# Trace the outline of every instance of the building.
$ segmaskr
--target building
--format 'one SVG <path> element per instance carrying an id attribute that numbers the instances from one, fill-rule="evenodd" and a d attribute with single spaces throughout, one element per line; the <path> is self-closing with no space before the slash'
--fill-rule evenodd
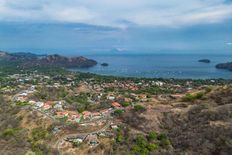
<path id="1" fill-rule="evenodd" d="M 16 100 L 17 101 L 22 102 L 26 102 L 28 98 L 25 96 L 19 96 L 21 97 L 17 97 Z"/>
<path id="2" fill-rule="evenodd" d="M 91 134 L 87 136 L 85 140 L 87 141 L 89 145 L 93 147 L 98 145 L 99 143 L 98 138 L 97 140 L 97 135 L 93 134 Z"/>
<path id="3" fill-rule="evenodd" d="M 71 120 L 76 122 L 80 122 L 81 118 L 81 115 L 77 114 L 72 114 L 70 117 Z"/>
<path id="4" fill-rule="evenodd" d="M 113 102 L 112 105 L 114 108 L 120 108 L 122 106 L 117 102 Z"/>
<path id="5" fill-rule="evenodd" d="M 52 108 L 52 106 L 46 103 L 43 105 L 43 109 L 46 110 L 48 110 Z"/>
<path id="6" fill-rule="evenodd" d="M 115 100 L 115 97 L 113 96 L 107 96 L 107 99 L 110 100 Z"/>
<path id="7" fill-rule="evenodd" d="M 56 115 L 59 119 L 60 118 L 66 117 L 70 114 L 69 113 L 64 111 L 65 112 L 57 112 Z"/>
<path id="8" fill-rule="evenodd" d="M 58 102 L 54 105 L 54 107 L 57 111 L 58 110 L 62 111 L 63 109 L 62 102 L 60 101 Z"/>
<path id="9" fill-rule="evenodd" d="M 82 112 L 84 120 L 85 119 L 87 119 L 92 117 L 92 113 L 88 111 L 83 111 L 85 112 Z"/>
<path id="10" fill-rule="evenodd" d="M 42 102 L 37 102 L 36 101 L 35 106 L 40 108 L 44 106 L 44 103 Z"/>
<path id="11" fill-rule="evenodd" d="M 36 101 L 31 100 L 30 99 L 29 104 L 35 105 L 33 104 L 36 104 Z"/>
<path id="12" fill-rule="evenodd" d="M 92 117 L 96 119 L 101 118 L 101 113 L 99 112 L 94 112 L 91 114 L 91 118 Z"/>

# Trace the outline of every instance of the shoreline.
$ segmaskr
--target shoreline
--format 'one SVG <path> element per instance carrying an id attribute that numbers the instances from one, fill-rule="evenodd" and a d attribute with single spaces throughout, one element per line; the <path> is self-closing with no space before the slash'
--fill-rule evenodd
<path id="1" fill-rule="evenodd" d="M 140 77 L 132 76 L 114 75 L 102 74 L 90 72 L 81 71 L 77 70 L 75 71 L 72 69 L 66 69 L 68 68 L 64 69 L 69 72 L 79 73 L 92 75 L 95 76 L 108 77 L 112 78 L 133 79 L 138 79 L 155 80 L 180 80 L 187 81 L 185 80 L 198 81 L 202 81 L 219 80 L 227 80 L 232 82 L 232 77 L 230 78 L 201 78 L 197 79 L 193 78 L 172 78 L 156 77 Z"/>
<path id="2" fill-rule="evenodd" d="M 77 73 L 82 74 L 98 77 L 103 78 L 113 78 L 123 80 L 123 79 L 132 80 L 151 80 L 168 81 L 209 81 L 213 82 L 220 81 L 228 81 L 232 82 L 232 78 L 224 79 L 226 78 L 218 78 L 202 79 L 185 78 L 161 78 L 163 77 L 158 78 L 154 77 L 154 78 L 145 77 L 141 77 L 125 76 L 108 75 L 105 75 L 99 74 L 88 72 L 76 71 L 72 71 L 68 69 L 65 69 L 65 71 L 66 71 L 77 74 Z"/>

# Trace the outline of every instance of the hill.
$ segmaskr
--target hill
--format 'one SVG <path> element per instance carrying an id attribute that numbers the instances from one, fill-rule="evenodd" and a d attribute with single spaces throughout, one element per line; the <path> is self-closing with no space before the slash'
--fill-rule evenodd
<path id="1" fill-rule="evenodd" d="M 31 53 L 25 53 L 21 52 L 19 53 L 13 53 L 1 52 L 0 50 L 0 60 L 3 61 L 10 63 L 19 63 L 17 64 L 25 68 L 27 67 L 42 66 L 46 66 L 63 67 L 67 68 L 76 67 L 91 67 L 97 64 L 98 63 L 94 60 L 88 59 L 84 57 L 80 56 L 78 57 L 67 57 L 55 54 L 56 55 L 39 55 Z"/>

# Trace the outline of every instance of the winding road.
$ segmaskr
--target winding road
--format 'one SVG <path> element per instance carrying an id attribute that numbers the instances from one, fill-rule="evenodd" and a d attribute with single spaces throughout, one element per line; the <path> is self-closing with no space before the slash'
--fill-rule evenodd
<path id="1" fill-rule="evenodd" d="M 105 126 L 100 129 L 97 130 L 92 132 L 85 133 L 69 134 L 64 136 L 60 138 L 59 139 L 56 143 L 55 145 L 55 149 L 58 150 L 59 154 L 61 154 L 60 151 L 60 145 L 63 143 L 64 139 L 73 138 L 82 137 L 86 137 L 87 135 L 100 133 L 104 131 L 108 128 L 109 128 L 111 122 L 109 118 L 107 118 L 107 122 Z"/>
<path id="2" fill-rule="evenodd" d="M 88 121 L 82 122 L 79 124 L 84 124 L 94 122 L 96 122 L 100 120 L 105 120 L 107 121 L 105 125 L 102 128 L 95 131 L 84 133 L 71 134 L 65 135 L 58 139 L 56 143 L 55 144 L 55 149 L 58 150 L 59 154 L 61 154 L 60 151 L 60 146 L 63 142 L 65 139 L 72 138 L 82 137 L 86 137 L 87 135 L 100 133 L 104 131 L 108 128 L 109 128 L 109 127 L 111 123 L 111 118 L 110 114 L 107 114 L 107 115 L 101 118 L 97 119 L 90 120 Z M 28 105 L 26 106 L 25 106 L 21 109 L 27 109 L 31 108 L 31 109 L 40 113 L 46 117 L 50 119 L 54 122 L 55 122 L 59 121 L 55 119 L 55 118 L 48 114 L 32 106 Z M 15 100 L 16 96 L 14 96 L 13 98 L 13 102 Z"/>

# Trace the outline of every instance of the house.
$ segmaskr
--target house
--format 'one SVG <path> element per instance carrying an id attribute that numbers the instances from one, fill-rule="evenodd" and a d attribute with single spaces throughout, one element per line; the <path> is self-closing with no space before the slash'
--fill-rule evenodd
<path id="1" fill-rule="evenodd" d="M 57 127 L 54 127 L 52 130 L 53 135 L 54 134 L 58 134 L 56 133 L 60 132 L 61 129 Z"/>
<path id="2" fill-rule="evenodd" d="M 80 122 L 81 118 L 81 115 L 79 114 L 72 114 L 71 116 L 70 114 L 69 120 L 77 122 Z"/>
<path id="3" fill-rule="evenodd" d="M 140 94 L 138 95 L 140 99 L 146 99 L 147 97 L 147 95 L 145 94 Z"/>
<path id="4" fill-rule="evenodd" d="M 114 108 L 120 108 L 122 106 L 117 102 L 113 102 L 112 105 Z"/>
<path id="5" fill-rule="evenodd" d="M 79 138 L 77 138 L 73 140 L 73 142 L 78 143 L 82 143 L 83 141 L 83 139 Z"/>
<path id="6" fill-rule="evenodd" d="M 46 110 L 53 108 L 52 107 L 52 106 L 46 103 L 43 105 L 43 109 Z"/>
<path id="7" fill-rule="evenodd" d="M 98 133 L 98 136 L 103 137 L 110 137 L 114 135 L 112 132 L 107 131 L 103 131 L 103 132 Z"/>
<path id="8" fill-rule="evenodd" d="M 18 95 L 20 96 L 25 96 L 29 95 L 25 92 L 20 94 Z"/>
<path id="9" fill-rule="evenodd" d="M 53 102 L 52 101 L 48 101 L 44 103 L 48 105 L 53 105 Z"/>
<path id="10" fill-rule="evenodd" d="M 82 111 L 83 117 L 84 119 L 91 118 L 92 117 L 92 113 L 88 111 L 84 111 L 83 113 Z"/>
<path id="11" fill-rule="evenodd" d="M 107 99 L 110 100 L 115 100 L 115 97 L 113 96 L 107 96 Z"/>
<path id="12" fill-rule="evenodd" d="M 73 142 L 81 143 L 85 140 L 86 136 L 80 136 L 76 137 L 70 137 L 65 139 L 66 141 Z"/>
<path id="13" fill-rule="evenodd" d="M 155 85 L 161 87 L 165 84 L 164 83 L 160 81 L 156 81 L 158 82 L 154 82 Z"/>
<path id="14" fill-rule="evenodd" d="M 124 101 L 127 102 L 131 102 L 134 101 L 130 98 L 124 98 Z"/>
<path id="15" fill-rule="evenodd" d="M 97 139 L 97 135 L 91 134 L 86 137 L 86 141 L 87 141 L 89 145 L 93 147 L 93 146 L 97 146 L 99 143 L 99 141 Z"/>
<path id="16" fill-rule="evenodd" d="M 44 106 L 44 103 L 42 102 L 37 102 L 36 101 L 35 106 L 40 108 Z"/>
<path id="17" fill-rule="evenodd" d="M 111 128 L 115 130 L 119 128 L 118 127 L 117 125 L 111 125 Z"/>
<path id="18" fill-rule="evenodd" d="M 69 113 L 65 111 L 63 112 L 57 112 L 56 115 L 59 119 L 60 118 L 66 117 L 70 114 Z"/>
<path id="19" fill-rule="evenodd" d="M 63 107 L 61 101 L 60 101 L 54 105 L 54 108 L 61 111 L 63 110 Z"/>
<path id="20" fill-rule="evenodd" d="M 101 113 L 99 112 L 94 112 L 91 114 L 91 118 L 92 117 L 96 119 L 101 118 Z"/>
<path id="21" fill-rule="evenodd" d="M 30 99 L 29 104 L 33 105 L 36 104 L 36 101 L 31 100 Z"/>
<path id="22" fill-rule="evenodd" d="M 26 102 L 28 98 L 26 96 L 22 96 L 17 98 L 16 97 L 16 101 L 22 102 Z"/>
<path id="23" fill-rule="evenodd" d="M 108 113 L 111 111 L 109 109 L 104 109 L 99 112 L 103 115 L 109 114 Z"/>

